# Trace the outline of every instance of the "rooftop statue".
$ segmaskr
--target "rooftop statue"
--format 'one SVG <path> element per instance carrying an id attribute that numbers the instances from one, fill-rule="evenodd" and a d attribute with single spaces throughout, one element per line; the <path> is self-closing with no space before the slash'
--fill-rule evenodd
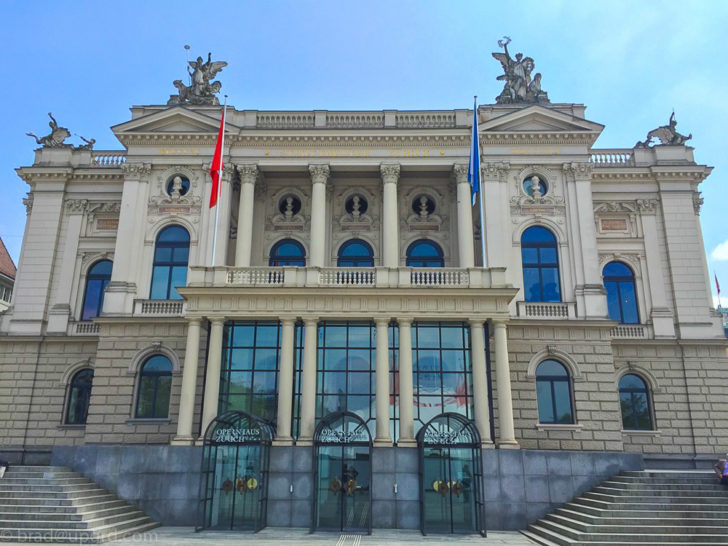
<path id="1" fill-rule="evenodd" d="M 180 80 L 176 80 L 172 83 L 178 88 L 179 94 L 170 97 L 168 104 L 219 105 L 219 99 L 214 95 L 220 91 L 221 85 L 220 81 L 210 81 L 228 64 L 225 62 L 211 62 L 211 53 L 208 53 L 208 57 L 207 62 L 203 62 L 203 58 L 199 57 L 194 61 L 189 61 L 188 73 L 189 73 L 191 83 L 188 87 Z"/>
<path id="2" fill-rule="evenodd" d="M 692 138 L 692 134 L 686 136 L 676 131 L 675 113 L 673 111 L 669 119 L 668 125 L 661 126 L 648 132 L 645 141 L 638 141 L 635 146 L 637 148 L 646 148 L 654 145 L 653 142 L 653 138 L 657 138 L 660 142 L 660 145 L 683 145 Z"/>
<path id="3" fill-rule="evenodd" d="M 500 62 L 504 71 L 496 80 L 505 81 L 503 91 L 496 99 L 496 103 L 501 104 L 524 103 L 548 103 L 549 99 L 546 92 L 541 89 L 541 74 L 537 73 L 531 79 L 531 73 L 536 65 L 531 57 L 523 57 L 523 53 L 517 53 L 515 59 L 511 58 L 507 47 L 511 40 L 507 35 L 502 40 L 498 40 L 498 46 L 504 49 L 504 53 L 492 53 L 492 56 Z"/>
<path id="4" fill-rule="evenodd" d="M 63 143 L 71 134 L 67 128 L 59 126 L 50 112 L 48 114 L 51 120 L 49 124 L 51 131 L 48 135 L 40 138 L 31 132 L 25 134 L 32 137 L 37 141 L 35 142 L 43 147 L 67 147 L 71 145 L 67 144 Z"/>

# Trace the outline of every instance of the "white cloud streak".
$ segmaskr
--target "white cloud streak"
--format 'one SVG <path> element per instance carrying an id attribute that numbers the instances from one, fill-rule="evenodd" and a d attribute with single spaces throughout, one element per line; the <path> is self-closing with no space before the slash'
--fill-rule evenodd
<path id="1" fill-rule="evenodd" d="M 727 240 L 720 244 L 713 250 L 711 254 L 711 258 L 716 261 L 728 261 L 728 240 Z"/>

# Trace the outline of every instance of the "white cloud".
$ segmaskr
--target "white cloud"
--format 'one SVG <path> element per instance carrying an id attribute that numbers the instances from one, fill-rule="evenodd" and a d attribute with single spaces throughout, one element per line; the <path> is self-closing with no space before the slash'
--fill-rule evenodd
<path id="1" fill-rule="evenodd" d="M 718 261 L 728 261 L 728 240 L 727 240 L 720 244 L 712 251 L 711 256 L 712 259 Z"/>

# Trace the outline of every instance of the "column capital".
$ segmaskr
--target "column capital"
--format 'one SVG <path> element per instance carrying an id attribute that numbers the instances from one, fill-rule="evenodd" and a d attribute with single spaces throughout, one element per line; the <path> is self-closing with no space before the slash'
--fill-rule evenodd
<path id="1" fill-rule="evenodd" d="M 643 215 L 655 215 L 659 205 L 659 201 L 656 199 L 638 199 L 636 202 L 639 212 Z"/>
<path id="2" fill-rule="evenodd" d="M 590 162 L 571 162 L 562 164 L 562 171 L 566 176 L 572 180 L 581 179 L 589 179 L 594 165 Z"/>
<path id="3" fill-rule="evenodd" d="M 235 166 L 238 173 L 240 177 L 241 184 L 255 184 L 259 174 L 259 170 L 257 164 L 236 164 Z"/>
<path id="4" fill-rule="evenodd" d="M 507 326 L 506 321 L 502 320 L 494 320 L 492 322 L 495 330 L 496 329 L 505 329 Z"/>
<path id="5" fill-rule="evenodd" d="M 400 163 L 381 163 L 380 166 L 380 171 L 382 179 L 384 183 L 397 183 L 400 175 Z"/>
<path id="6" fill-rule="evenodd" d="M 290 316 L 280 316 L 279 319 L 282 325 L 287 324 L 295 324 L 296 320 L 296 317 Z"/>
<path id="7" fill-rule="evenodd" d="M 220 317 L 217 316 L 213 317 L 208 317 L 209 322 L 212 324 L 222 324 L 226 321 L 226 317 Z"/>
<path id="8" fill-rule="evenodd" d="M 409 318 L 400 318 L 396 319 L 398 325 L 400 326 L 404 325 L 407 326 L 411 326 L 413 322 L 413 319 Z"/>
<path id="9" fill-rule="evenodd" d="M 320 319 L 319 317 L 306 316 L 301 317 L 301 319 L 304 323 L 305 325 L 313 323 L 317 325 Z"/>
<path id="10" fill-rule="evenodd" d="M 476 318 L 474 319 L 468 319 L 468 324 L 472 327 L 478 327 L 483 328 L 486 321 L 486 319 L 480 318 Z"/>
<path id="11" fill-rule="evenodd" d="M 308 168 L 313 182 L 314 184 L 319 183 L 326 184 L 327 181 L 330 175 L 330 168 L 328 164 L 309 164 Z"/>
<path id="12" fill-rule="evenodd" d="M 120 167 L 124 175 L 125 179 L 137 179 L 143 176 L 151 173 L 152 168 L 151 163 L 124 163 Z"/>
<path id="13" fill-rule="evenodd" d="M 465 183 L 469 183 L 468 178 L 469 165 L 465 163 L 457 163 L 453 165 L 453 175 L 457 184 Z"/>
<path id="14" fill-rule="evenodd" d="M 485 178 L 493 180 L 497 180 L 500 182 L 506 182 L 507 174 L 510 168 L 510 163 L 505 161 L 487 161 L 481 163 L 481 170 Z"/>
<path id="15" fill-rule="evenodd" d="M 187 322 L 190 324 L 200 324 L 202 320 L 202 317 L 194 316 L 190 317 L 186 317 Z"/>

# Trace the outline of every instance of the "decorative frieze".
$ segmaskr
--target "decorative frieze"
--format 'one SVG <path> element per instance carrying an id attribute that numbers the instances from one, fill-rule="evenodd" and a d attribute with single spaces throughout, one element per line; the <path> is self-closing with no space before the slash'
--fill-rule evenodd
<path id="1" fill-rule="evenodd" d="M 68 199 L 64 201 L 64 205 L 67 212 L 71 214 L 83 214 L 87 209 L 88 204 L 88 200 L 84 199 Z"/>
<path id="2" fill-rule="evenodd" d="M 150 174 L 152 170 L 152 167 L 150 163 L 125 163 L 120 166 L 122 171 L 126 177 L 131 178 L 139 177 Z"/>

